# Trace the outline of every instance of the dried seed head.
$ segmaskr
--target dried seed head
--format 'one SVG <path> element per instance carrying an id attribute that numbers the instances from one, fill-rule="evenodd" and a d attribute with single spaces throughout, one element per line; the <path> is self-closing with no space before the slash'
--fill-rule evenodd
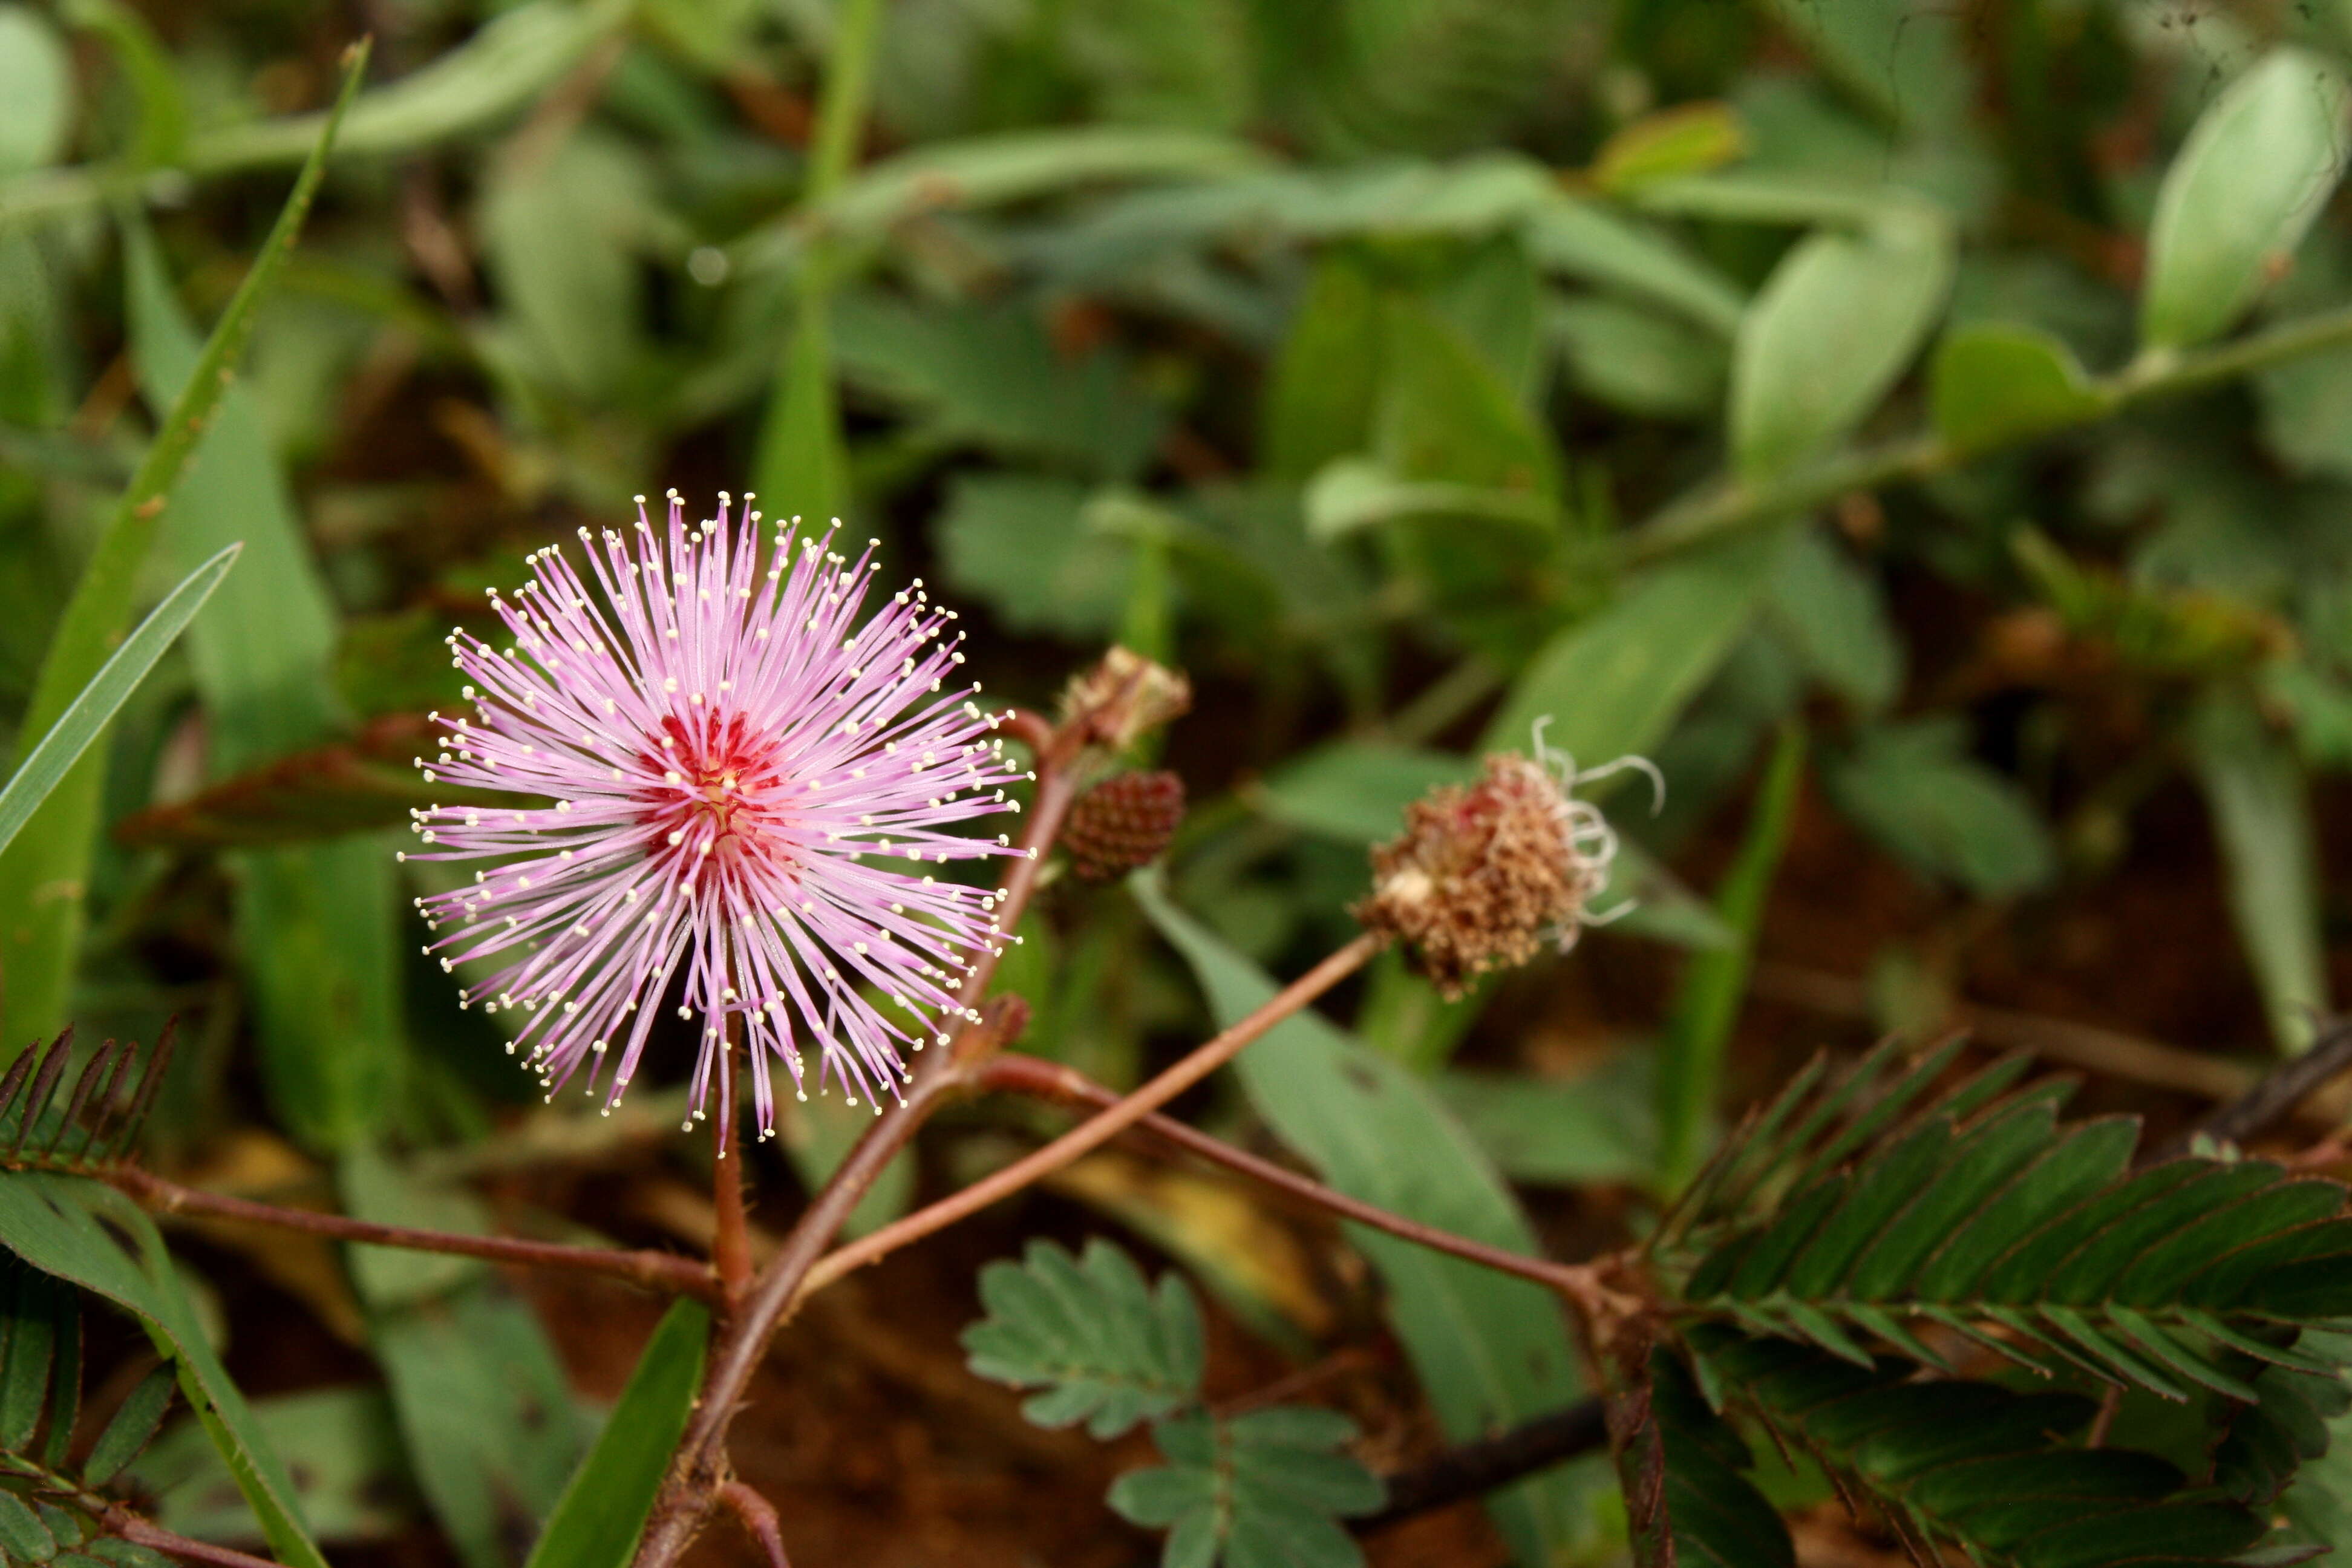
<path id="1" fill-rule="evenodd" d="M 1415 967 L 1452 999 L 1481 973 L 1528 962 L 1547 940 L 1568 952 L 1582 927 L 1614 918 L 1626 905 L 1596 917 L 1591 904 L 1606 886 L 1616 837 L 1595 806 L 1570 794 L 1579 780 L 1632 766 L 1655 773 L 1639 759 L 1627 759 L 1585 774 L 1543 746 L 1538 731 L 1535 759 L 1514 753 L 1489 754 L 1482 778 L 1471 785 L 1443 785 L 1408 808 L 1404 836 L 1373 850 L 1374 889 L 1353 911 L 1367 929 L 1402 943 Z"/>
<path id="2" fill-rule="evenodd" d="M 1094 741 L 1115 751 L 1123 749 L 1141 735 L 1187 712 L 1192 693 L 1187 678 L 1125 647 L 1114 645 L 1095 668 L 1071 679 L 1062 695 L 1062 718 L 1066 724 L 1085 721 Z"/>
<path id="3" fill-rule="evenodd" d="M 1072 807 L 1060 838 L 1077 878 L 1087 882 L 1105 882 L 1155 860 L 1166 849 L 1183 816 L 1186 795 L 1181 778 L 1171 772 L 1128 772 L 1105 780 L 1087 792 Z"/>

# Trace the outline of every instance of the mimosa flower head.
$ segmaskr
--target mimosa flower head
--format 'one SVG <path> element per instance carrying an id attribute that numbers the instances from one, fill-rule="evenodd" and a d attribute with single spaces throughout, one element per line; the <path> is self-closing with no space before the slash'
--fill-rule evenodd
<path id="1" fill-rule="evenodd" d="M 763 546 L 760 513 L 723 495 L 715 519 L 689 523 L 674 490 L 665 528 L 640 513 L 631 532 L 580 531 L 588 578 L 553 546 L 531 557 L 532 579 L 512 598 L 490 595 L 514 642 L 501 650 L 458 632 L 449 639 L 477 717 L 438 715 L 446 750 L 422 767 L 427 782 L 516 795 L 513 805 L 436 805 L 415 814 L 424 859 L 483 862 L 467 884 L 420 900 L 443 964 L 494 959 L 501 967 L 464 992 L 464 1004 L 529 1015 L 512 1037 L 551 1095 L 582 1072 L 609 1113 L 639 1069 L 656 1008 L 682 973 L 683 1016 L 700 1020 L 691 1095 L 701 1116 L 717 1084 L 721 1115 L 731 1116 L 732 1073 L 719 1071 L 730 1026 L 747 1047 L 760 1131 L 773 1132 L 776 1063 L 806 1098 L 808 1077 L 838 1079 L 852 1103 L 898 1094 L 913 1050 L 971 1013 L 956 990 L 973 952 L 1002 944 L 992 891 L 950 879 L 950 862 L 1014 854 L 1008 837 L 960 835 L 952 825 L 1017 807 L 1005 787 L 1028 775 L 1007 762 L 975 684 L 961 681 L 953 613 L 930 603 L 919 579 L 863 615 L 877 573 L 872 546 L 852 562 L 832 549 L 835 532 L 783 524 Z"/>

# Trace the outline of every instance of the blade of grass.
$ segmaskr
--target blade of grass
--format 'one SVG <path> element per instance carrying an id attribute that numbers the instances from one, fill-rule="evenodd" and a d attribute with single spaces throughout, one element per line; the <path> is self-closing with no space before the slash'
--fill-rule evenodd
<path id="1" fill-rule="evenodd" d="M 44 657 L 22 731 L 26 756 L 50 732 L 122 638 L 138 576 L 175 485 L 215 410 L 279 265 L 293 245 L 318 189 L 338 127 L 364 72 L 368 47 L 363 42 L 347 54 L 342 91 L 291 194 L 107 525 Z M 0 970 L 7 980 L 0 1002 L 0 1046 L 53 1035 L 60 1024 L 83 917 L 83 897 L 104 782 L 104 752 L 88 749 L 48 795 L 16 842 L 0 853 L 0 908 L 12 913 L 0 931 Z"/>
<path id="2" fill-rule="evenodd" d="M 794 330 L 784 354 L 753 466 L 755 484 L 779 517 L 801 511 L 820 519 L 839 514 L 848 507 L 847 468 L 829 331 L 830 298 L 836 265 L 833 246 L 814 244 L 798 275 Z M 818 117 L 803 210 L 814 210 L 830 199 L 845 183 L 865 123 L 876 58 L 880 12 L 879 0 L 847 0 L 839 18 Z"/>
<path id="3" fill-rule="evenodd" d="M 1661 1047 L 1658 1079 L 1659 1144 L 1656 1188 L 1662 1194 L 1675 1194 L 1695 1175 L 1703 1158 L 1708 1121 L 1718 1100 L 1723 1057 L 1747 986 L 1764 902 L 1788 837 L 1806 751 L 1802 730 L 1791 725 L 1782 728 L 1757 798 L 1746 837 L 1717 894 L 1717 914 L 1735 936 L 1728 947 L 1694 952 Z"/>
<path id="4" fill-rule="evenodd" d="M 233 544 L 213 555 L 186 578 L 157 606 L 83 689 L 0 791 L 0 850 L 4 850 L 211 595 L 234 563 L 242 545 Z"/>

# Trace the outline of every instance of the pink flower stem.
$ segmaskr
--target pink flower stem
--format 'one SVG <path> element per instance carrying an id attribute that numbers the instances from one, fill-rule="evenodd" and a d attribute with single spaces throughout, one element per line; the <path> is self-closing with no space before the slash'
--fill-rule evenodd
<path id="1" fill-rule="evenodd" d="M 722 1302 L 730 1312 L 740 1305 L 751 1285 L 751 1268 L 748 1223 L 742 1177 L 743 1160 L 738 1136 L 739 1111 L 736 1104 L 738 1025 L 730 1016 L 720 1060 L 721 1084 L 718 1098 L 720 1110 L 714 1131 L 713 1198 L 716 1224 L 710 1256 Z"/>
<path id="2" fill-rule="evenodd" d="M 281 1568 L 273 1560 L 178 1535 L 116 1506 L 109 1509 L 100 1522 L 106 1534 L 168 1554 L 186 1562 L 205 1564 L 212 1568 Z"/>

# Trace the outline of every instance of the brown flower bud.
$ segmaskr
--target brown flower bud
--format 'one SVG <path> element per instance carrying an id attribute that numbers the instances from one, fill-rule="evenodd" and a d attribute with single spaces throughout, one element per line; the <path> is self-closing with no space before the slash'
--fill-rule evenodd
<path id="1" fill-rule="evenodd" d="M 1461 995 L 1478 974 L 1529 961 L 1548 940 L 1565 952 L 1591 917 L 1591 901 L 1605 886 L 1616 839 L 1596 807 L 1569 794 L 1578 775 L 1538 745 L 1539 761 L 1514 753 L 1489 754 L 1482 778 L 1473 784 L 1442 786 L 1407 808 L 1405 835 L 1373 850 L 1374 891 L 1352 911 L 1367 929 L 1402 943 L 1412 964 L 1450 998 Z"/>
<path id="2" fill-rule="evenodd" d="M 1092 787 L 1073 805 L 1060 837 L 1077 878 L 1087 882 L 1106 882 L 1156 859 L 1164 851 L 1181 821 L 1186 805 L 1182 780 L 1171 772 L 1121 773 Z"/>
<path id="3" fill-rule="evenodd" d="M 1114 750 L 1123 749 L 1142 734 L 1170 721 L 1189 710 L 1192 696 L 1189 680 L 1181 672 L 1169 669 L 1123 647 L 1113 646 L 1095 668 L 1072 679 L 1061 698 L 1063 723 L 1087 722 L 1092 742 Z"/>

